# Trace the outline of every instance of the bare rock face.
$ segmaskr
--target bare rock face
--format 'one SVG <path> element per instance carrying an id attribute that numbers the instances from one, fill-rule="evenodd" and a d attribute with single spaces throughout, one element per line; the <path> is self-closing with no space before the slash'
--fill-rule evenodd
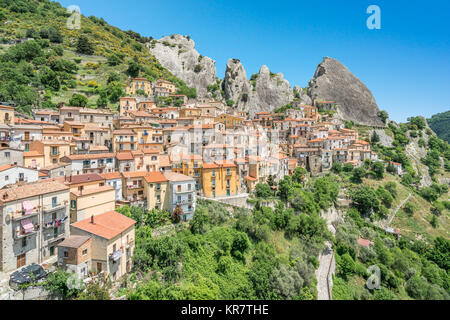
<path id="1" fill-rule="evenodd" d="M 294 93 L 298 95 L 300 102 L 300 104 L 305 105 L 310 105 L 312 104 L 312 100 L 311 99 L 306 92 L 302 88 L 298 86 L 294 86 Z"/>
<path id="2" fill-rule="evenodd" d="M 167 68 L 171 73 L 185 82 L 187 86 L 196 88 L 198 97 L 208 97 L 207 86 L 216 83 L 216 76 L 215 61 L 208 57 L 201 56 L 196 50 L 194 41 L 188 37 L 180 35 L 170 35 L 162 38 L 153 43 L 146 44 L 150 52 L 156 57 L 163 67 Z"/>
<path id="3" fill-rule="evenodd" d="M 247 78 L 245 70 L 239 60 L 235 59 L 230 59 L 227 64 L 227 67 L 223 84 L 226 99 L 234 101 L 236 107 L 240 110 L 247 111 L 252 118 L 255 113 L 262 111 L 271 111 L 278 107 L 285 105 L 292 101 L 294 97 L 293 91 L 289 83 L 281 73 L 275 74 L 270 71 L 267 66 L 263 65 L 254 79 L 249 81 Z"/>
<path id="4" fill-rule="evenodd" d="M 344 120 L 352 120 L 357 124 L 375 126 L 385 126 L 378 115 L 379 109 L 374 98 L 368 88 L 342 64 L 338 61 L 327 56 L 318 66 L 315 73 L 308 86 L 308 94 L 313 101 L 317 99 L 330 100 L 336 101 L 339 106 L 338 112 Z"/>
<path id="5" fill-rule="evenodd" d="M 225 76 L 222 85 L 224 91 L 226 96 L 226 99 L 234 101 L 237 107 L 242 109 L 246 104 L 251 93 L 251 87 L 249 82 L 247 78 L 245 70 L 240 60 L 236 59 L 229 59 L 227 63 Z"/>

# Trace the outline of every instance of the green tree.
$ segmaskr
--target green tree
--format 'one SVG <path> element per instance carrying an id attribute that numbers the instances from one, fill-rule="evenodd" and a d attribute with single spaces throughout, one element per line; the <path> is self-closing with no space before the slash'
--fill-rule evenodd
<path id="1" fill-rule="evenodd" d="M 296 167 L 294 170 L 292 177 L 292 181 L 296 183 L 302 183 L 304 179 L 304 177 L 307 173 L 306 169 L 302 167 Z"/>
<path id="2" fill-rule="evenodd" d="M 127 73 L 130 77 L 134 78 L 138 76 L 139 76 L 139 72 L 141 71 L 142 67 L 141 65 L 133 60 L 129 60 L 128 65 Z"/>
<path id="3" fill-rule="evenodd" d="M 93 45 L 86 36 L 82 35 L 79 36 L 76 47 L 76 52 L 82 54 L 89 55 L 93 55 L 94 53 L 94 47 Z"/>
<path id="4" fill-rule="evenodd" d="M 346 279 L 351 275 L 355 273 L 356 269 L 356 265 L 355 262 L 351 256 L 347 253 L 346 253 L 340 257 L 339 258 L 338 262 L 339 270 L 339 274 L 340 274 Z"/>
<path id="5" fill-rule="evenodd" d="M 356 207 L 361 214 L 368 214 L 372 212 L 377 210 L 380 204 L 374 189 L 368 186 L 359 186 L 351 195 L 352 205 Z"/>
<path id="6" fill-rule="evenodd" d="M 293 187 L 292 178 L 289 176 L 285 176 L 279 183 L 278 187 L 278 191 L 279 195 L 282 200 L 287 201 L 289 198 L 293 193 Z"/>
<path id="7" fill-rule="evenodd" d="M 361 167 L 353 168 L 352 181 L 356 183 L 361 183 L 363 178 L 365 177 L 367 172 L 366 171 L 365 169 Z"/>
<path id="8" fill-rule="evenodd" d="M 388 115 L 387 111 L 383 110 L 379 112 L 378 115 L 384 124 L 385 123 L 386 123 L 387 120 L 389 116 Z"/>
<path id="9" fill-rule="evenodd" d="M 371 143 L 374 144 L 378 143 L 380 140 L 380 138 L 376 131 L 374 130 L 371 137 Z"/>
<path id="10" fill-rule="evenodd" d="M 259 198 L 268 198 L 272 196 L 273 194 L 271 189 L 269 185 L 264 183 L 257 183 L 255 187 L 255 195 Z"/>
<path id="11" fill-rule="evenodd" d="M 206 225 L 209 221 L 209 217 L 206 210 L 203 208 L 196 208 L 193 218 L 190 222 L 190 229 L 192 233 L 197 234 L 204 234 Z"/>
<path id="12" fill-rule="evenodd" d="M 88 102 L 88 98 L 85 96 L 84 95 L 75 93 L 76 94 L 73 94 L 69 101 L 69 103 L 71 106 L 80 107 L 86 107 Z"/>
<path id="13" fill-rule="evenodd" d="M 77 278 L 73 278 L 73 273 L 68 272 L 58 269 L 56 271 L 49 274 L 44 284 L 45 289 L 53 293 L 61 294 L 64 299 L 68 299 L 76 297 L 80 291 L 83 287 L 80 282 L 80 286 L 68 286 L 71 276 L 75 282 Z"/>
<path id="14" fill-rule="evenodd" d="M 60 81 L 56 73 L 52 70 L 47 67 L 45 67 L 41 72 L 41 83 L 47 88 L 55 91 L 59 91 L 60 89 Z"/>
<path id="15" fill-rule="evenodd" d="M 343 170 L 343 165 L 339 162 L 333 162 L 331 170 L 335 173 L 338 174 L 342 172 Z"/>
<path id="16" fill-rule="evenodd" d="M 380 180 L 384 178 L 385 167 L 384 166 L 383 162 L 377 161 L 372 164 L 371 170 L 375 173 L 375 177 Z"/>

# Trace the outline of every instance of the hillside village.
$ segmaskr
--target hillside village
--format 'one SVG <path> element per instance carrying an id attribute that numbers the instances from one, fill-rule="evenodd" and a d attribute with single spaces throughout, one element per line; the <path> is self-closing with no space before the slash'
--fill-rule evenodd
<path id="1" fill-rule="evenodd" d="M 13 104 L 4 103 L 0 106 L 2 134 L 0 157 L 1 206 L 10 218 L 12 227 L 3 226 L 2 237 L 8 246 L 3 249 L 1 265 L 2 272 L 10 272 L 32 263 L 42 263 L 59 255 L 64 248 L 79 245 L 76 249 L 82 250 L 88 238 L 92 246 L 101 246 L 102 250 L 81 264 L 71 266 L 85 277 L 90 269 L 96 272 L 104 271 L 116 279 L 131 269 L 134 241 L 133 221 L 115 212 L 115 208 L 125 205 L 168 210 L 172 214 L 178 214 L 184 222 L 192 218 L 197 197 L 214 198 L 224 201 L 237 197 L 246 197 L 253 192 L 256 184 L 271 179 L 278 183 L 285 175 L 292 175 L 296 167 L 303 166 L 313 175 L 322 175 L 330 170 L 334 162 L 360 167 L 366 159 L 377 162 L 377 154 L 371 151 L 370 143 L 359 139 L 357 130 L 346 129 L 341 121 L 331 120 L 319 111 L 333 109 L 334 101 L 317 101 L 314 106 L 295 104 L 284 113 L 258 112 L 253 119 L 221 102 L 204 99 L 200 100 L 174 95 L 177 87 L 164 79 L 151 84 L 146 78 L 133 78 L 125 85 L 128 96 L 120 98 L 118 112 L 61 105 L 57 111 L 39 109 L 33 110 L 33 118 L 24 117 L 16 112 Z M 106 229 L 120 230 L 120 237 L 114 232 L 107 243 L 96 243 L 104 231 L 96 227 L 101 221 Z M 157 105 L 157 97 L 174 97 L 184 102 L 178 107 Z M 117 269 L 110 262 L 120 258 L 121 244 L 125 240 L 127 251 Z M 65 257 L 57 261 L 70 266 L 70 259 Z"/>
<path id="2" fill-rule="evenodd" d="M 213 59 L 199 55 L 190 36 L 173 35 L 157 40 L 108 25 L 103 19 L 82 17 L 83 28 L 80 32 L 65 29 L 66 10 L 57 3 L 41 0 L 20 10 L 8 2 L 8 19 L 1 28 L 0 79 L 4 80 L 0 97 L 0 129 L 0 299 L 24 299 L 38 283 L 64 282 L 74 274 L 86 284 L 95 284 L 98 279 L 112 281 L 102 299 L 303 299 L 449 299 L 450 285 L 448 274 L 448 197 L 450 146 L 436 137 L 422 117 L 410 117 L 405 125 L 390 121 L 386 111 L 380 111 L 369 89 L 337 60 L 325 57 L 306 88 L 292 87 L 282 74 L 274 74 L 265 66 L 248 79 L 240 59 L 229 59 L 224 79 L 217 78 Z M 383 291 L 365 289 L 368 267 L 374 264 L 383 266 Z M 78 298 L 90 290 L 69 287 L 65 282 L 62 299 Z M 55 22 L 50 28 L 35 11 Z M 33 23 L 22 23 L 21 16 L 28 14 Z"/>

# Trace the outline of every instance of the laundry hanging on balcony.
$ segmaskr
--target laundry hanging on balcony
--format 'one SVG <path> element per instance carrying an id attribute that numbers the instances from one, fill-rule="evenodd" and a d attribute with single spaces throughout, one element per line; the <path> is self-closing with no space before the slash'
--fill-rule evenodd
<path id="1" fill-rule="evenodd" d="M 33 207 L 29 201 L 23 201 L 22 204 L 23 212 L 24 210 L 25 214 L 31 214 L 34 208 Z"/>
<path id="2" fill-rule="evenodd" d="M 122 255 L 122 250 L 118 250 L 114 251 L 110 256 L 110 260 L 111 258 L 114 262 L 115 261 L 119 260 Z"/>
<path id="3" fill-rule="evenodd" d="M 26 234 L 30 233 L 34 231 L 34 226 L 30 220 L 31 219 L 25 219 L 21 221 L 21 225 L 23 229 L 25 234 Z"/>

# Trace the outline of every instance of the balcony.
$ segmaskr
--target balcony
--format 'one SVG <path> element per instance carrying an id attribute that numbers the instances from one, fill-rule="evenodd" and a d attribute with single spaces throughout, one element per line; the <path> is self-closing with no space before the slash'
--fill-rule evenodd
<path id="1" fill-rule="evenodd" d="M 134 189 L 132 190 L 139 189 L 144 188 L 144 186 L 142 185 L 137 184 L 139 185 L 130 185 L 129 184 L 128 189 Z"/>
<path id="2" fill-rule="evenodd" d="M 52 213 L 60 210 L 65 209 L 66 205 L 62 203 L 60 203 L 53 206 L 54 205 L 46 207 L 43 210 L 45 214 L 50 213 Z"/>
<path id="3" fill-rule="evenodd" d="M 14 214 L 12 216 L 12 220 L 15 221 L 19 221 L 26 218 L 30 218 L 38 215 L 38 213 L 37 211 L 33 211 L 33 212 L 29 214 L 25 214 L 24 210 L 23 212 Z"/>
<path id="4" fill-rule="evenodd" d="M 174 192 L 179 194 L 182 193 L 187 193 L 195 191 L 190 189 L 191 190 L 184 190 L 180 189 L 182 190 L 177 190 Z"/>
<path id="5" fill-rule="evenodd" d="M 60 233 L 62 234 L 58 234 L 57 236 L 50 239 L 48 239 L 48 243 L 52 243 L 63 239 L 65 238 L 65 233 Z"/>
<path id="6" fill-rule="evenodd" d="M 37 230 L 34 230 L 34 231 L 27 233 L 23 233 L 21 230 L 20 233 L 18 233 L 14 232 L 14 239 L 17 240 L 37 234 Z"/>

